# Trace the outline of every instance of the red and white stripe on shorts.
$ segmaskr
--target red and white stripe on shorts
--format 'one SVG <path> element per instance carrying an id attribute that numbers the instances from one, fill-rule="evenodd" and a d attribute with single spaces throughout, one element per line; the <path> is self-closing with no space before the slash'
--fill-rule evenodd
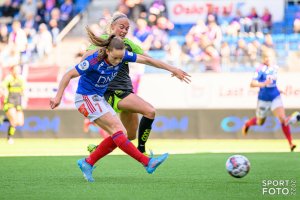
<path id="1" fill-rule="evenodd" d="M 93 103 L 92 103 L 87 95 L 82 95 L 83 97 L 83 99 L 87 105 L 89 110 L 90 110 L 91 113 L 93 113 L 97 110 L 96 109 L 93 105 Z"/>

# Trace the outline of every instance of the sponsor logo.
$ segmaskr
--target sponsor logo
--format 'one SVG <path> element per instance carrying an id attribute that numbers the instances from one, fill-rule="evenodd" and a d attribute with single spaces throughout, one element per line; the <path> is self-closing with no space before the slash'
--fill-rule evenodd
<path id="1" fill-rule="evenodd" d="M 281 196 L 296 195 L 296 180 L 262 180 L 262 193 L 265 197 L 265 195 L 272 196 L 278 195 Z"/>
<path id="2" fill-rule="evenodd" d="M 82 61 L 80 64 L 79 62 L 78 68 L 83 71 L 89 68 L 89 62 L 86 60 Z"/>

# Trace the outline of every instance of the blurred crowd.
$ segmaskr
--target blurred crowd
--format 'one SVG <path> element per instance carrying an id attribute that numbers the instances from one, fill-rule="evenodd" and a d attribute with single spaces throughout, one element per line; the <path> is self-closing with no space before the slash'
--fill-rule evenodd
<path id="1" fill-rule="evenodd" d="M 57 41 L 57 37 L 60 32 L 73 17 L 74 6 L 72 0 L 4 0 L 0 7 L 0 67 L 7 67 L 19 64 L 21 65 L 29 62 L 33 62 L 36 60 L 48 55 Z"/>
<path id="2" fill-rule="evenodd" d="M 232 11 L 226 8 L 219 14 L 213 6 L 208 7 L 206 18 L 198 21 L 193 25 L 182 35 L 173 35 L 175 25 L 167 18 L 167 8 L 165 0 L 153 0 L 151 4 L 146 6 L 142 0 L 121 0 L 116 10 L 127 15 L 131 21 L 131 30 L 128 37 L 137 42 L 151 55 L 176 65 L 183 66 L 189 71 L 193 72 L 210 71 L 253 71 L 265 55 L 272 55 L 275 60 L 282 60 L 286 59 L 286 46 L 281 41 L 280 37 L 273 38 L 272 29 L 273 25 L 272 16 L 268 8 L 264 8 L 262 13 L 258 13 L 255 7 L 250 9 L 248 15 L 243 15 L 240 10 Z M 98 24 L 91 25 L 96 34 L 105 33 L 105 28 L 112 14 L 108 9 L 104 9 Z M 294 18 L 295 24 L 295 33 L 298 17 L 297 13 Z M 285 65 L 284 61 L 279 64 Z M 294 49 L 298 49 L 298 44 Z"/>
<path id="3" fill-rule="evenodd" d="M 214 71 L 253 71 L 265 54 L 272 55 L 284 67 L 288 50 L 299 50 L 300 14 L 300 9 L 296 10 L 292 17 L 294 34 L 290 34 L 289 39 L 283 34 L 273 34 L 274 25 L 270 11 L 266 8 L 260 13 L 253 7 L 245 15 L 238 9 L 234 11 L 224 7 L 222 11 L 215 9 L 212 5 L 207 7 L 207 13 L 205 19 L 199 20 L 180 33 L 173 31 L 179 28 L 168 19 L 166 0 L 152 0 L 146 4 L 141 0 L 120 0 L 115 10 L 126 14 L 131 21 L 131 29 L 128 37 L 142 46 L 152 56 L 166 61 L 178 66 L 182 66 L 187 70 L 191 72 Z M 74 16 L 74 8 L 78 0 L 4 0 L 0 7 L 0 65 L 4 67 L 19 63 L 33 62 L 48 55 L 56 44 L 59 33 Z M 104 33 L 113 11 L 103 7 L 98 23 L 89 26 L 98 35 Z"/>

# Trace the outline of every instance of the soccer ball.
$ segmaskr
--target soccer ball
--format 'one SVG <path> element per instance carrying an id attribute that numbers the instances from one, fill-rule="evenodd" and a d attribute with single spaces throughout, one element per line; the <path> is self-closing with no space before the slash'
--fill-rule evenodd
<path id="1" fill-rule="evenodd" d="M 226 168 L 229 174 L 234 177 L 237 178 L 241 178 L 245 176 L 249 173 L 250 167 L 250 163 L 248 159 L 244 156 L 240 155 L 234 155 L 230 157 L 227 160 L 226 164 Z"/>

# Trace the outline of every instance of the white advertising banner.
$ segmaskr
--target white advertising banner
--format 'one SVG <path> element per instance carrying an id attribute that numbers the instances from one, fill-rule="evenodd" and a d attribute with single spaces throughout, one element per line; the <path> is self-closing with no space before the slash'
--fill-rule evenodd
<path id="1" fill-rule="evenodd" d="M 191 83 L 189 84 L 182 82 L 175 78 L 171 78 L 170 75 L 164 74 L 147 74 L 142 76 L 139 87 L 138 94 L 140 96 L 150 103 L 156 108 L 161 109 L 185 109 L 189 108 L 194 109 L 198 108 L 207 109 L 240 109 L 245 108 L 247 109 L 256 107 L 258 90 L 257 88 L 250 88 L 250 84 L 253 74 L 251 73 L 222 73 L 218 74 L 214 73 L 203 73 L 201 74 L 192 74 Z M 286 108 L 300 108 L 300 73 L 279 73 L 278 86 L 280 90 L 285 91 L 282 95 L 283 102 Z"/>
<path id="2" fill-rule="evenodd" d="M 231 15 L 234 16 L 236 12 L 236 10 L 240 10 L 244 16 L 248 16 L 252 7 L 256 8 L 258 15 L 261 16 L 265 8 L 268 8 L 272 16 L 272 22 L 278 22 L 283 21 L 284 17 L 284 10 L 285 4 L 284 6 L 285 0 L 224 0 L 184 0 L 186 1 L 178 0 L 169 0 L 165 2 L 167 2 L 168 12 L 169 19 L 174 23 L 181 24 L 187 23 L 191 24 L 195 23 L 200 19 L 205 20 L 206 18 L 208 8 L 212 6 L 219 16 L 221 16 L 224 9 L 231 11 Z"/>

